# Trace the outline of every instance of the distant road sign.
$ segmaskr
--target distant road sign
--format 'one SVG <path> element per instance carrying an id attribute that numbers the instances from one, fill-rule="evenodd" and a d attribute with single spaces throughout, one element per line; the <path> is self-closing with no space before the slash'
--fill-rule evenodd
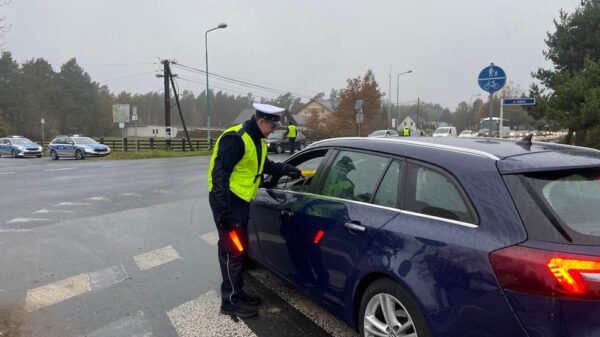
<path id="1" fill-rule="evenodd" d="M 128 104 L 118 104 L 112 106 L 113 120 L 114 123 L 123 123 L 130 122 L 130 105 Z"/>
<path id="2" fill-rule="evenodd" d="M 483 69 L 480 73 L 478 79 L 478 83 L 481 88 L 485 91 L 492 93 L 500 90 L 506 83 L 506 75 L 503 69 L 493 64 Z"/>
<path id="3" fill-rule="evenodd" d="M 506 98 L 502 99 L 502 105 L 506 105 L 504 106 L 511 105 L 535 105 L 536 103 L 536 99 L 534 98 Z"/>

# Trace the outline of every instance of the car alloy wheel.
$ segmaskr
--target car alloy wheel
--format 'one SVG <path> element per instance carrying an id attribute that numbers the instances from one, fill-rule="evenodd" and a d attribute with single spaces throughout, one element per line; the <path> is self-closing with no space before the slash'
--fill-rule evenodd
<path id="1" fill-rule="evenodd" d="M 79 150 L 76 150 L 75 154 L 75 158 L 79 160 L 81 160 L 85 159 L 85 156 L 84 156 L 82 151 L 78 149 Z"/>
<path id="2" fill-rule="evenodd" d="M 283 149 L 281 145 L 279 143 L 276 147 L 276 152 L 277 154 L 281 154 L 283 151 Z"/>
<path id="3" fill-rule="evenodd" d="M 427 330 L 424 318 L 414 303 L 409 297 L 406 292 L 401 289 L 400 285 L 389 279 L 379 279 L 372 284 L 365 292 L 362 298 L 360 313 L 360 335 L 366 337 L 384 336 L 393 337 L 400 337 L 405 336 L 420 337 L 431 336 Z"/>
<path id="4" fill-rule="evenodd" d="M 14 158 L 18 158 L 19 157 L 16 151 L 14 150 L 12 150 L 11 153 Z"/>
<path id="5" fill-rule="evenodd" d="M 52 150 L 50 153 L 51 159 L 54 160 L 58 160 L 59 158 L 59 157 L 56 152 L 57 151 Z"/>

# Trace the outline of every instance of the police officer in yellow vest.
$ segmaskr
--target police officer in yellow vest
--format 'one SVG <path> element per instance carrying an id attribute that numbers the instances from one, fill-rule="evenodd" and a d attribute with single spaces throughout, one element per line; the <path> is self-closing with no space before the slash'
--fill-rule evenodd
<path id="1" fill-rule="evenodd" d="M 296 146 L 295 145 L 295 141 L 297 136 L 297 132 L 296 127 L 293 122 L 294 121 L 290 121 L 287 128 L 287 135 L 289 143 L 290 153 L 293 154 L 295 150 Z"/>
<path id="2" fill-rule="evenodd" d="M 411 130 L 408 128 L 404 128 L 402 131 L 402 136 L 407 137 L 409 137 L 411 133 Z"/>
<path id="3" fill-rule="evenodd" d="M 223 281 L 221 285 L 221 313 L 245 318 L 257 315 L 262 299 L 257 295 L 244 290 L 243 285 L 242 267 L 247 251 L 247 236 L 246 231 L 249 215 L 249 203 L 255 197 L 262 178 L 262 174 L 287 175 L 293 178 L 299 177 L 301 173 L 296 167 L 288 164 L 273 162 L 267 158 L 267 147 L 265 138 L 275 130 L 276 124 L 280 119 L 284 109 L 270 105 L 256 103 L 252 105 L 256 111 L 254 116 L 242 124 L 231 127 L 223 132 L 216 142 L 209 166 L 208 174 L 209 202 L 219 235 L 218 254 L 221 272 Z"/>

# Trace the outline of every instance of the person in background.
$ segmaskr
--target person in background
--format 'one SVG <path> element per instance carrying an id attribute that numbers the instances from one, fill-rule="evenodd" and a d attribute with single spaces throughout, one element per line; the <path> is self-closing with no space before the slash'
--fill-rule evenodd
<path id="1" fill-rule="evenodd" d="M 295 152 L 295 142 L 297 135 L 297 131 L 296 127 L 293 122 L 294 121 L 290 121 L 288 125 L 286 134 L 288 138 L 290 150 L 291 155 Z"/>
<path id="2" fill-rule="evenodd" d="M 262 178 L 263 173 L 282 176 L 287 175 L 293 178 L 299 178 L 302 172 L 292 165 L 274 162 L 267 158 L 267 147 L 265 138 L 274 131 L 284 109 L 271 105 L 254 103 L 255 115 L 242 124 L 233 126 L 224 131 L 215 144 L 209 165 L 208 174 L 209 201 L 219 236 L 218 247 L 218 257 L 222 276 L 221 291 L 221 313 L 244 318 L 252 317 L 258 315 L 258 308 L 262 303 L 261 297 L 244 290 L 244 284 L 242 266 L 247 253 L 247 227 L 250 201 L 255 197 Z"/>

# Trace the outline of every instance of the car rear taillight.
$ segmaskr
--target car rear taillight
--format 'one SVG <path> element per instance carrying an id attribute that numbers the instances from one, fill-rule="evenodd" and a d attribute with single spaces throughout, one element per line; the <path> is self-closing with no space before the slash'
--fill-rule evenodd
<path id="1" fill-rule="evenodd" d="M 556 298 L 581 299 L 600 299 L 600 257 L 594 256 L 564 253 L 518 246 L 512 246 L 490 253 L 490 259 L 491 265 L 502 288 L 504 289 Z"/>

